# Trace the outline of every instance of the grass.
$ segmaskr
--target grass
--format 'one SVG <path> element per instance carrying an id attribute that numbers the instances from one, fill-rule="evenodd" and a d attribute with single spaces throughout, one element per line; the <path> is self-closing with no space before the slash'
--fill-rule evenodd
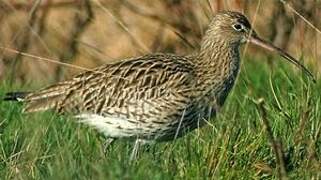
<path id="1" fill-rule="evenodd" d="M 244 61 L 242 71 L 236 85 L 218 116 L 207 126 L 173 142 L 153 144 L 140 150 L 139 159 L 133 164 L 128 163 L 133 143 L 121 140 L 112 145 L 105 157 L 102 147 L 103 137 L 94 130 L 86 126 L 75 123 L 72 118 L 59 116 L 51 112 L 28 114 L 21 114 L 21 104 L 4 102 L 0 101 L 0 179 L 6 179 L 196 179 L 265 179 L 278 179 L 276 156 L 272 148 L 267 131 L 265 130 L 262 118 L 267 118 L 275 139 L 282 144 L 284 155 L 285 169 L 288 177 L 292 179 L 321 179 L 321 142 L 320 138 L 321 118 L 321 80 L 314 84 L 288 65 L 283 63 L 276 63 L 270 68 L 266 62 L 248 60 Z M 5 92 L 17 89 L 28 89 L 28 87 L 10 86 L 3 82 L 0 88 L 1 97 Z M 266 117 L 262 116 L 256 102 L 260 98 L 264 98 L 265 104 Z"/>

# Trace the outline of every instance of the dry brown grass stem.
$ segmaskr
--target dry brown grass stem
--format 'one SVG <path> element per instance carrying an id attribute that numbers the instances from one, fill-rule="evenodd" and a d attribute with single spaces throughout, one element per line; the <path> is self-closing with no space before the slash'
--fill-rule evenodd
<path id="1" fill-rule="evenodd" d="M 35 60 L 43 61 L 59 65 L 64 66 L 70 68 L 76 69 L 84 71 L 88 71 L 92 72 L 105 74 L 107 75 L 109 75 L 104 72 L 95 70 L 72 64 L 62 62 L 62 61 L 38 56 L 28 53 L 27 53 L 13 49 L 5 47 L 1 47 L 0 45 L 0 49 L 2 49 L 4 51 L 17 54 L 21 54 L 21 56 L 23 56 L 34 59 Z M 127 78 L 116 76 L 110 75 L 108 76 L 115 77 L 122 79 L 126 79 Z"/>
<path id="2" fill-rule="evenodd" d="M 281 4 L 282 3 L 290 10 L 298 16 L 313 29 L 320 34 L 321 34 L 321 30 L 320 30 L 314 25 L 309 21 L 302 15 L 296 10 L 288 3 L 284 0 L 280 0 Z"/>
<path id="3" fill-rule="evenodd" d="M 8 10 L 8 8 L 9 7 L 10 7 L 9 9 L 16 10 L 30 10 L 33 6 L 33 4 L 32 3 L 20 2 L 10 2 L 10 3 L 3 1 L 5 2 L 1 2 L 1 4 L 0 8 L 3 9 Z M 46 0 L 44 3 L 40 4 L 39 3 L 39 8 L 56 7 L 74 6 L 75 2 L 79 1 L 78 0 L 76 0 L 71 1 L 64 1 L 58 2 L 51 4 L 49 1 L 47 4 Z"/>
<path id="4" fill-rule="evenodd" d="M 9 52 L 17 54 L 21 54 L 19 55 L 27 57 L 37 60 L 44 61 L 51 63 L 60 65 L 71 68 L 82 70 L 90 71 L 92 70 L 84 67 L 83 67 L 71 64 L 61 62 L 58 60 L 56 60 L 48 58 L 42 57 L 27 53 L 17 50 L 5 47 L 0 47 L 3 51 Z"/>
<path id="5" fill-rule="evenodd" d="M 139 47 L 138 50 L 141 51 L 142 54 L 150 53 L 150 51 L 149 49 L 141 40 L 137 39 L 133 33 L 132 34 L 126 25 L 125 25 L 123 21 L 118 18 L 112 13 L 110 9 L 109 9 L 103 4 L 98 0 L 96 0 L 95 3 L 105 12 L 112 17 L 117 24 L 124 30 L 135 44 Z"/>
<path id="6" fill-rule="evenodd" d="M 86 29 L 90 24 L 91 20 L 94 16 L 91 5 L 90 0 L 85 0 L 82 6 L 86 9 L 85 10 L 86 14 L 84 18 L 82 14 L 78 14 L 75 16 L 74 25 L 69 37 L 70 37 L 70 40 L 66 50 L 64 50 L 59 59 L 64 60 L 72 61 L 77 55 L 78 53 L 78 40 Z M 58 66 L 56 70 L 55 77 L 56 81 L 60 81 L 63 77 L 64 73 L 64 68 L 63 70 L 61 66 Z"/>
<path id="7" fill-rule="evenodd" d="M 170 30 L 176 34 L 182 41 L 186 47 L 190 48 L 193 50 L 197 48 L 188 40 L 188 39 L 184 37 L 184 35 L 179 32 L 180 27 L 179 29 L 180 24 L 178 24 L 174 21 L 170 19 L 162 17 L 162 16 L 155 14 L 150 13 L 143 10 L 138 7 L 132 3 L 128 1 L 123 1 L 123 5 L 129 10 L 134 13 L 139 15 L 143 17 L 149 18 L 153 20 L 157 21 L 162 24 L 169 28 L 169 30 Z"/>
<path id="8" fill-rule="evenodd" d="M 255 13 L 252 19 L 251 20 L 251 25 L 254 26 L 255 25 L 255 21 L 259 10 L 261 4 L 261 0 L 259 0 L 259 1 L 256 7 Z M 247 52 L 249 43 L 246 43 L 244 49 L 242 56 L 242 59 L 244 59 L 246 52 Z"/>
<path id="9" fill-rule="evenodd" d="M 36 24 L 37 14 L 38 8 L 41 2 L 41 0 L 38 0 L 34 2 L 29 14 L 28 22 L 27 22 L 29 29 L 28 27 L 26 32 L 24 32 L 23 40 L 22 38 L 21 43 L 18 43 L 18 47 L 19 51 L 27 51 L 29 48 L 31 41 L 32 30 Z M 16 78 L 17 67 L 18 69 L 22 58 L 22 56 L 19 52 L 15 57 L 11 66 L 10 79 L 11 84 Z"/>
<path id="10" fill-rule="evenodd" d="M 267 118 L 267 112 L 264 104 L 264 100 L 265 99 L 261 98 L 256 102 L 256 104 L 261 114 L 261 118 L 263 123 L 263 125 L 272 148 L 275 154 L 276 159 L 276 163 L 277 173 L 279 179 L 284 180 L 288 179 L 284 160 L 284 155 L 283 151 L 282 142 L 274 137 L 272 129 Z"/>

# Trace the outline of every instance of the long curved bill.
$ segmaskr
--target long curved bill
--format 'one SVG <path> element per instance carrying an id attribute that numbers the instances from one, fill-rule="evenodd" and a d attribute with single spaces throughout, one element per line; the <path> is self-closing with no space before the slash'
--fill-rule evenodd
<path id="1" fill-rule="evenodd" d="M 313 82 L 317 82 L 316 81 L 312 73 L 303 65 L 297 60 L 281 49 L 266 41 L 258 37 L 256 33 L 254 32 L 253 31 L 250 37 L 249 37 L 248 41 L 254 44 L 264 48 L 273 52 L 275 52 L 279 54 L 289 62 L 295 65 L 299 68 L 303 70 L 303 72 L 313 80 Z"/>

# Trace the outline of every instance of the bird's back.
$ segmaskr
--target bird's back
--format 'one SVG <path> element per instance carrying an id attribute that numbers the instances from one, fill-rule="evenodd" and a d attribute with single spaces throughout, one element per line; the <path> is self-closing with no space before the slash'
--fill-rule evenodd
<path id="1" fill-rule="evenodd" d="M 80 121 L 93 126 L 102 132 L 107 136 L 116 137 L 142 137 L 148 139 L 154 138 L 159 139 L 170 138 L 181 134 L 176 132 L 177 128 L 195 128 L 196 123 L 192 121 L 200 116 L 199 108 L 201 108 L 196 101 L 195 87 L 197 82 L 197 78 L 195 72 L 195 68 L 188 57 L 179 56 L 168 54 L 153 54 L 131 59 L 124 60 L 114 64 L 105 65 L 93 70 L 81 74 L 69 80 L 61 82 L 41 90 L 28 94 L 24 100 L 26 104 L 25 111 L 30 112 L 52 109 L 62 113 L 73 113 Z"/>

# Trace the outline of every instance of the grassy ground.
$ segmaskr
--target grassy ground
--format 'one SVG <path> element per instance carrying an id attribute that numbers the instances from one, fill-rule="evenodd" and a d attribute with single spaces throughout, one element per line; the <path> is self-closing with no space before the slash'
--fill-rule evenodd
<path id="1" fill-rule="evenodd" d="M 126 141 L 119 141 L 112 145 L 105 157 L 102 147 L 103 137 L 95 131 L 86 126 L 75 123 L 71 118 L 58 116 L 50 112 L 31 114 L 21 114 L 21 104 L 17 104 L 0 101 L 0 179 L 132 179 L 196 179 L 202 179 L 207 177 L 217 179 L 269 179 L 278 177 L 278 166 L 282 167 L 288 177 L 298 179 L 321 178 L 321 142 L 320 138 L 321 118 L 321 83 L 320 79 L 316 85 L 309 81 L 298 72 L 293 71 L 286 63 L 274 63 L 272 71 L 265 61 L 261 60 L 255 62 L 246 60 L 235 88 L 217 118 L 211 121 L 211 125 L 207 126 L 173 142 L 155 144 L 141 149 L 138 159 L 134 165 L 128 163 L 133 144 Z M 262 120 L 267 120 L 272 130 L 277 152 L 282 149 L 284 156 L 284 165 L 278 159 L 272 147 L 269 135 Z M 8 86 L 4 81 L 0 88 L 1 97 L 6 91 L 17 89 L 29 89 L 26 87 Z M 265 104 L 262 112 L 256 103 L 259 98 L 264 98 Z"/>

